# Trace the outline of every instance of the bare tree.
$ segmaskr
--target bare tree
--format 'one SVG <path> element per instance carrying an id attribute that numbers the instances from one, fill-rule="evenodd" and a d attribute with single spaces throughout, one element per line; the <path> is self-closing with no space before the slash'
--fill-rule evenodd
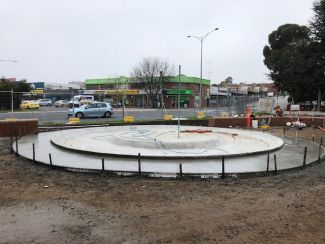
<path id="1" fill-rule="evenodd" d="M 134 67 L 131 73 L 131 82 L 133 86 L 143 90 L 149 95 L 158 95 L 163 87 L 164 89 L 164 83 L 169 81 L 174 75 L 174 67 L 167 62 L 169 61 L 154 57 L 145 57 L 140 64 Z"/>

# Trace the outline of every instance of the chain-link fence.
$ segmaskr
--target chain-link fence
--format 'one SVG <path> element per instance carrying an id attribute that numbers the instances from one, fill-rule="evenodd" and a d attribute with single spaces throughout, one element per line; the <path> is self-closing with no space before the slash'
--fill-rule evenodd
<path id="1" fill-rule="evenodd" d="M 27 119 L 36 118 L 43 123 L 44 122 L 58 122 L 67 120 L 66 116 L 69 102 L 73 98 L 73 93 L 38 93 L 22 92 L 4 91 L 0 91 L 0 119 L 7 119 L 12 118 Z"/>
<path id="2" fill-rule="evenodd" d="M 0 91 L 0 119 L 16 118 L 21 119 L 29 119 L 34 118 L 38 119 L 40 124 L 68 123 L 68 110 L 72 108 L 77 109 L 81 105 L 80 98 L 89 98 L 90 102 L 94 101 L 107 102 L 111 103 L 113 107 L 113 114 L 109 119 L 99 115 L 95 115 L 90 118 L 84 119 L 82 123 L 108 123 L 112 121 L 122 121 L 125 115 L 133 115 L 135 120 L 152 120 L 163 119 L 165 115 L 170 114 L 174 118 L 178 118 L 177 100 L 179 96 L 151 96 L 143 94 L 139 95 L 131 95 L 109 94 L 101 93 L 89 95 L 83 94 L 76 91 L 36 93 L 24 92 Z M 208 107 L 200 108 L 194 104 L 195 99 L 191 97 L 181 96 L 181 104 L 180 117 L 183 119 L 196 117 L 198 112 L 204 111 L 206 116 L 244 116 L 249 105 L 253 113 L 259 105 L 259 98 L 245 95 L 239 96 L 230 95 L 226 96 L 211 97 L 207 102 Z"/>
<path id="3" fill-rule="evenodd" d="M 253 113 L 257 111 L 259 101 L 259 97 L 253 96 L 243 95 L 241 96 L 217 96 L 213 97 L 210 101 L 210 108 L 214 108 L 217 116 L 244 116 L 247 111 L 247 108 L 250 107 L 250 108 Z"/>

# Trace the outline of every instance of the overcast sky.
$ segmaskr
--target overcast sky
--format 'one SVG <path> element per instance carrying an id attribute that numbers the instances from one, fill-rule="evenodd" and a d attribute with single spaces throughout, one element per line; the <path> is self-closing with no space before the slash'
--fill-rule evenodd
<path id="1" fill-rule="evenodd" d="M 176 71 L 178 65 L 182 64 L 182 73 L 200 77 L 200 42 L 195 39 L 188 39 L 187 35 L 202 35 L 216 27 L 221 28 L 209 36 L 204 43 L 203 64 L 203 77 L 210 78 L 213 82 L 223 80 L 228 76 L 232 76 L 235 82 L 264 82 L 268 80 L 265 74 L 269 71 L 264 67 L 262 51 L 267 41 L 268 34 L 282 24 L 289 23 L 307 24 L 312 17 L 312 0 L 121 0 L 0 0 L 0 59 L 17 59 L 18 63 L 0 62 L 0 76 L 25 78 L 30 82 L 44 81 L 60 83 L 91 78 L 100 78 L 123 75 L 128 76 L 133 67 L 145 56 L 154 56 L 164 58 L 174 65 Z"/>

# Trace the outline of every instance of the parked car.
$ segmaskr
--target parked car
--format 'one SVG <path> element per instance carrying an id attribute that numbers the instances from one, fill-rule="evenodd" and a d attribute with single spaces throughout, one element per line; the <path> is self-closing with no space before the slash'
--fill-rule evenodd
<path id="1" fill-rule="evenodd" d="M 93 102 L 94 102 L 94 96 L 90 95 L 76 95 L 78 96 L 74 96 L 69 102 L 69 106 L 70 108 L 74 107 L 76 107 L 74 108 L 79 107 L 85 104 L 89 104 Z"/>
<path id="2" fill-rule="evenodd" d="M 70 109 L 68 110 L 67 115 L 79 118 L 90 117 L 103 117 L 110 118 L 113 114 L 113 109 L 110 103 L 98 102 L 93 102 L 95 103 L 87 104 L 83 105 L 78 108 Z"/>
<path id="3" fill-rule="evenodd" d="M 39 104 L 33 101 L 22 101 L 20 105 L 20 109 L 37 109 L 41 106 Z"/>
<path id="4" fill-rule="evenodd" d="M 52 101 L 49 99 L 40 99 L 36 101 L 38 102 L 37 103 L 41 106 L 52 106 Z"/>
<path id="5" fill-rule="evenodd" d="M 67 100 L 59 100 L 55 102 L 54 106 L 58 108 L 59 107 L 68 107 L 69 105 L 69 101 Z"/>

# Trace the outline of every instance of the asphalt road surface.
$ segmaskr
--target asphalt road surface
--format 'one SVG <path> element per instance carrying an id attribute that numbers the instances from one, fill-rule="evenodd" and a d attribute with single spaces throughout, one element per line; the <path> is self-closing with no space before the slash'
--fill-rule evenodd
<path id="1" fill-rule="evenodd" d="M 12 117 L 20 119 L 26 119 L 37 118 L 40 123 L 53 122 L 67 122 L 68 118 L 67 113 L 68 108 L 43 107 L 37 110 L 23 111 L 14 112 L 13 114 L 10 112 L 6 112 L 0 113 L 0 119 L 3 119 Z M 135 117 L 135 120 L 154 120 L 163 118 L 163 114 L 161 109 L 149 109 L 135 108 L 125 109 L 127 115 L 131 115 Z M 85 118 L 81 120 L 85 121 L 93 122 L 104 121 L 109 121 L 122 120 L 122 109 L 114 109 L 114 113 L 112 118 Z M 181 109 L 180 118 L 190 117 L 194 117 L 198 111 L 193 109 Z M 201 109 L 200 111 L 205 111 L 206 116 L 212 116 L 217 114 L 216 108 Z M 164 114 L 171 114 L 175 117 L 178 117 L 178 113 L 177 109 L 167 109 L 169 110 L 164 110 Z M 218 111 L 227 111 L 227 108 L 222 108 Z"/>

